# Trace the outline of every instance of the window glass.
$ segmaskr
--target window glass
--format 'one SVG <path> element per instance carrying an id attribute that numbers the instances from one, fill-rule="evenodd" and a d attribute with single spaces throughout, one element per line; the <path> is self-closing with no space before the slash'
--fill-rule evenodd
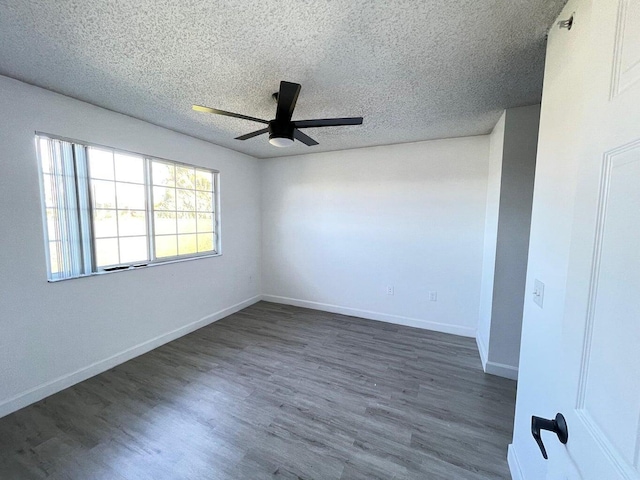
<path id="1" fill-rule="evenodd" d="M 212 172 L 177 164 L 174 169 L 162 161 L 152 160 L 153 189 L 154 225 L 156 252 L 157 257 L 188 255 L 215 251 L 213 239 L 214 227 L 214 177 Z M 165 235 L 178 233 L 178 237 L 165 238 Z M 200 242 L 198 234 L 206 234 Z"/>
<path id="2" fill-rule="evenodd" d="M 117 212 L 116 210 L 98 209 L 94 209 L 93 214 L 93 220 L 94 236 L 97 238 L 114 237 L 118 237 L 118 224 L 116 216 Z"/>
<path id="3" fill-rule="evenodd" d="M 146 206 L 146 193 L 144 185 L 131 184 L 127 183 L 115 182 L 116 188 L 117 207 L 119 210 L 126 209 L 144 210 Z"/>
<path id="4" fill-rule="evenodd" d="M 197 253 L 197 236 L 194 234 L 184 234 L 178 236 L 178 254 L 181 255 Z"/>
<path id="5" fill-rule="evenodd" d="M 114 180 L 114 175 L 113 152 L 109 150 L 105 150 L 93 147 L 88 147 L 89 161 L 89 168 L 92 178 L 97 179 Z"/>
<path id="6" fill-rule="evenodd" d="M 120 265 L 150 260 L 147 235 L 146 188 L 144 181 L 144 157 L 88 147 L 89 168 L 88 173 L 93 202 L 94 247 L 97 267 Z M 110 177 L 114 180 L 105 180 Z"/>
<path id="7" fill-rule="evenodd" d="M 159 258 L 171 257 L 177 255 L 177 235 L 164 235 L 155 237 L 156 255 Z"/>
<path id="8" fill-rule="evenodd" d="M 198 252 L 204 252 L 209 251 L 213 249 L 214 241 L 214 233 L 198 233 L 197 237 L 198 245 Z"/>
<path id="9" fill-rule="evenodd" d="M 115 182 L 111 181 L 105 181 L 92 179 L 91 185 L 93 204 L 94 208 L 99 208 L 116 209 L 116 199 Z"/>
<path id="10" fill-rule="evenodd" d="M 175 187 L 175 165 L 164 162 L 158 161 L 152 161 L 152 169 L 153 185 Z"/>
<path id="11" fill-rule="evenodd" d="M 120 263 L 126 263 L 142 261 L 146 260 L 148 257 L 146 237 L 140 236 L 134 237 L 121 237 L 119 240 L 119 247 Z"/>
<path id="12" fill-rule="evenodd" d="M 96 239 L 95 242 L 96 262 L 98 267 L 102 267 L 111 266 L 119 264 L 119 253 L 118 238 L 106 238 L 104 239 Z"/>
<path id="13" fill-rule="evenodd" d="M 196 212 L 179 212 L 178 215 L 178 233 L 182 234 L 191 233 L 197 233 Z"/>
<path id="14" fill-rule="evenodd" d="M 122 182 L 129 182 L 133 183 L 144 184 L 144 160 L 142 157 L 125 154 L 117 153 L 114 155 L 115 171 L 115 180 Z"/>
<path id="15" fill-rule="evenodd" d="M 154 214 L 154 230 L 157 235 L 173 234 L 177 233 L 176 212 L 155 211 Z"/>
<path id="16" fill-rule="evenodd" d="M 153 205 L 155 210 L 168 210 L 175 211 L 176 207 L 175 196 L 175 188 L 155 187 L 154 185 L 153 190 L 154 205 Z"/>

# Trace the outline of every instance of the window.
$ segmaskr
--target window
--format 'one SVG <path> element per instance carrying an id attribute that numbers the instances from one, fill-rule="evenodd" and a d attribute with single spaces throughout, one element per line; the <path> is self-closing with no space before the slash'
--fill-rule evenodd
<path id="1" fill-rule="evenodd" d="M 43 135 L 36 135 L 36 141 L 41 172 L 49 280 L 56 280 L 78 277 L 108 271 L 127 269 L 186 258 L 219 254 L 218 219 L 218 191 L 219 174 L 212 170 L 112 149 L 58 139 Z"/>

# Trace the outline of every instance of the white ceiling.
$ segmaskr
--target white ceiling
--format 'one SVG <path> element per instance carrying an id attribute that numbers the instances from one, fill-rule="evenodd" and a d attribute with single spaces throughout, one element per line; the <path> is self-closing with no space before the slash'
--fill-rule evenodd
<path id="1" fill-rule="evenodd" d="M 0 73 L 258 157 L 269 157 L 489 133 L 504 108 L 540 102 L 546 32 L 566 1 L 562 0 L 336 0 L 299 1 L 291 0 L 50 0 L 46 1 L 4 0 L 0 3 Z M 321 144 L 310 148 L 298 142 L 287 150 L 271 146 L 266 135 L 239 142 L 234 137 L 263 127 L 258 123 L 191 111 L 191 104 L 196 103 L 270 120 L 276 115 L 272 96 L 282 79 L 303 84 L 293 119 L 364 116 L 364 125 L 304 130 Z"/>

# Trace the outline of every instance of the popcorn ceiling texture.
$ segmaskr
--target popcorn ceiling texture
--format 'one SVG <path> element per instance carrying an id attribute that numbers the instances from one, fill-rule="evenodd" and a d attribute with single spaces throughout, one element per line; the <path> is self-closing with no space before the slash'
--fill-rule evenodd
<path id="1" fill-rule="evenodd" d="M 236 0 L 59 0 L 55 1 L 3 0 L 0 4 L 0 74 L 5 75 L 261 158 L 489 133 L 505 108 L 540 102 L 546 33 L 564 4 L 564 0 L 318 0 L 314 1 Z M 243 142 L 232 138 L 263 127 L 257 123 L 191 111 L 191 104 L 196 103 L 270 120 L 276 115 L 272 96 L 282 79 L 303 84 L 293 119 L 364 116 L 364 125 L 304 130 L 321 144 L 310 148 L 298 142 L 285 150 L 269 145 L 266 134 Z"/>

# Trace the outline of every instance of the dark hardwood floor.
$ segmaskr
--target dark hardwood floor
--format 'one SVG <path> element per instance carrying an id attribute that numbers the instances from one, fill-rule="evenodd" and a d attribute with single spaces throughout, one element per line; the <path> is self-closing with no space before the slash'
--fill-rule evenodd
<path id="1" fill-rule="evenodd" d="M 265 479 L 509 479 L 505 453 L 511 437 L 516 382 L 483 374 L 474 340 L 444 334 L 305 309 L 262 302 L 12 414 L 0 420 L 0 479 L 13 479 Z"/>

